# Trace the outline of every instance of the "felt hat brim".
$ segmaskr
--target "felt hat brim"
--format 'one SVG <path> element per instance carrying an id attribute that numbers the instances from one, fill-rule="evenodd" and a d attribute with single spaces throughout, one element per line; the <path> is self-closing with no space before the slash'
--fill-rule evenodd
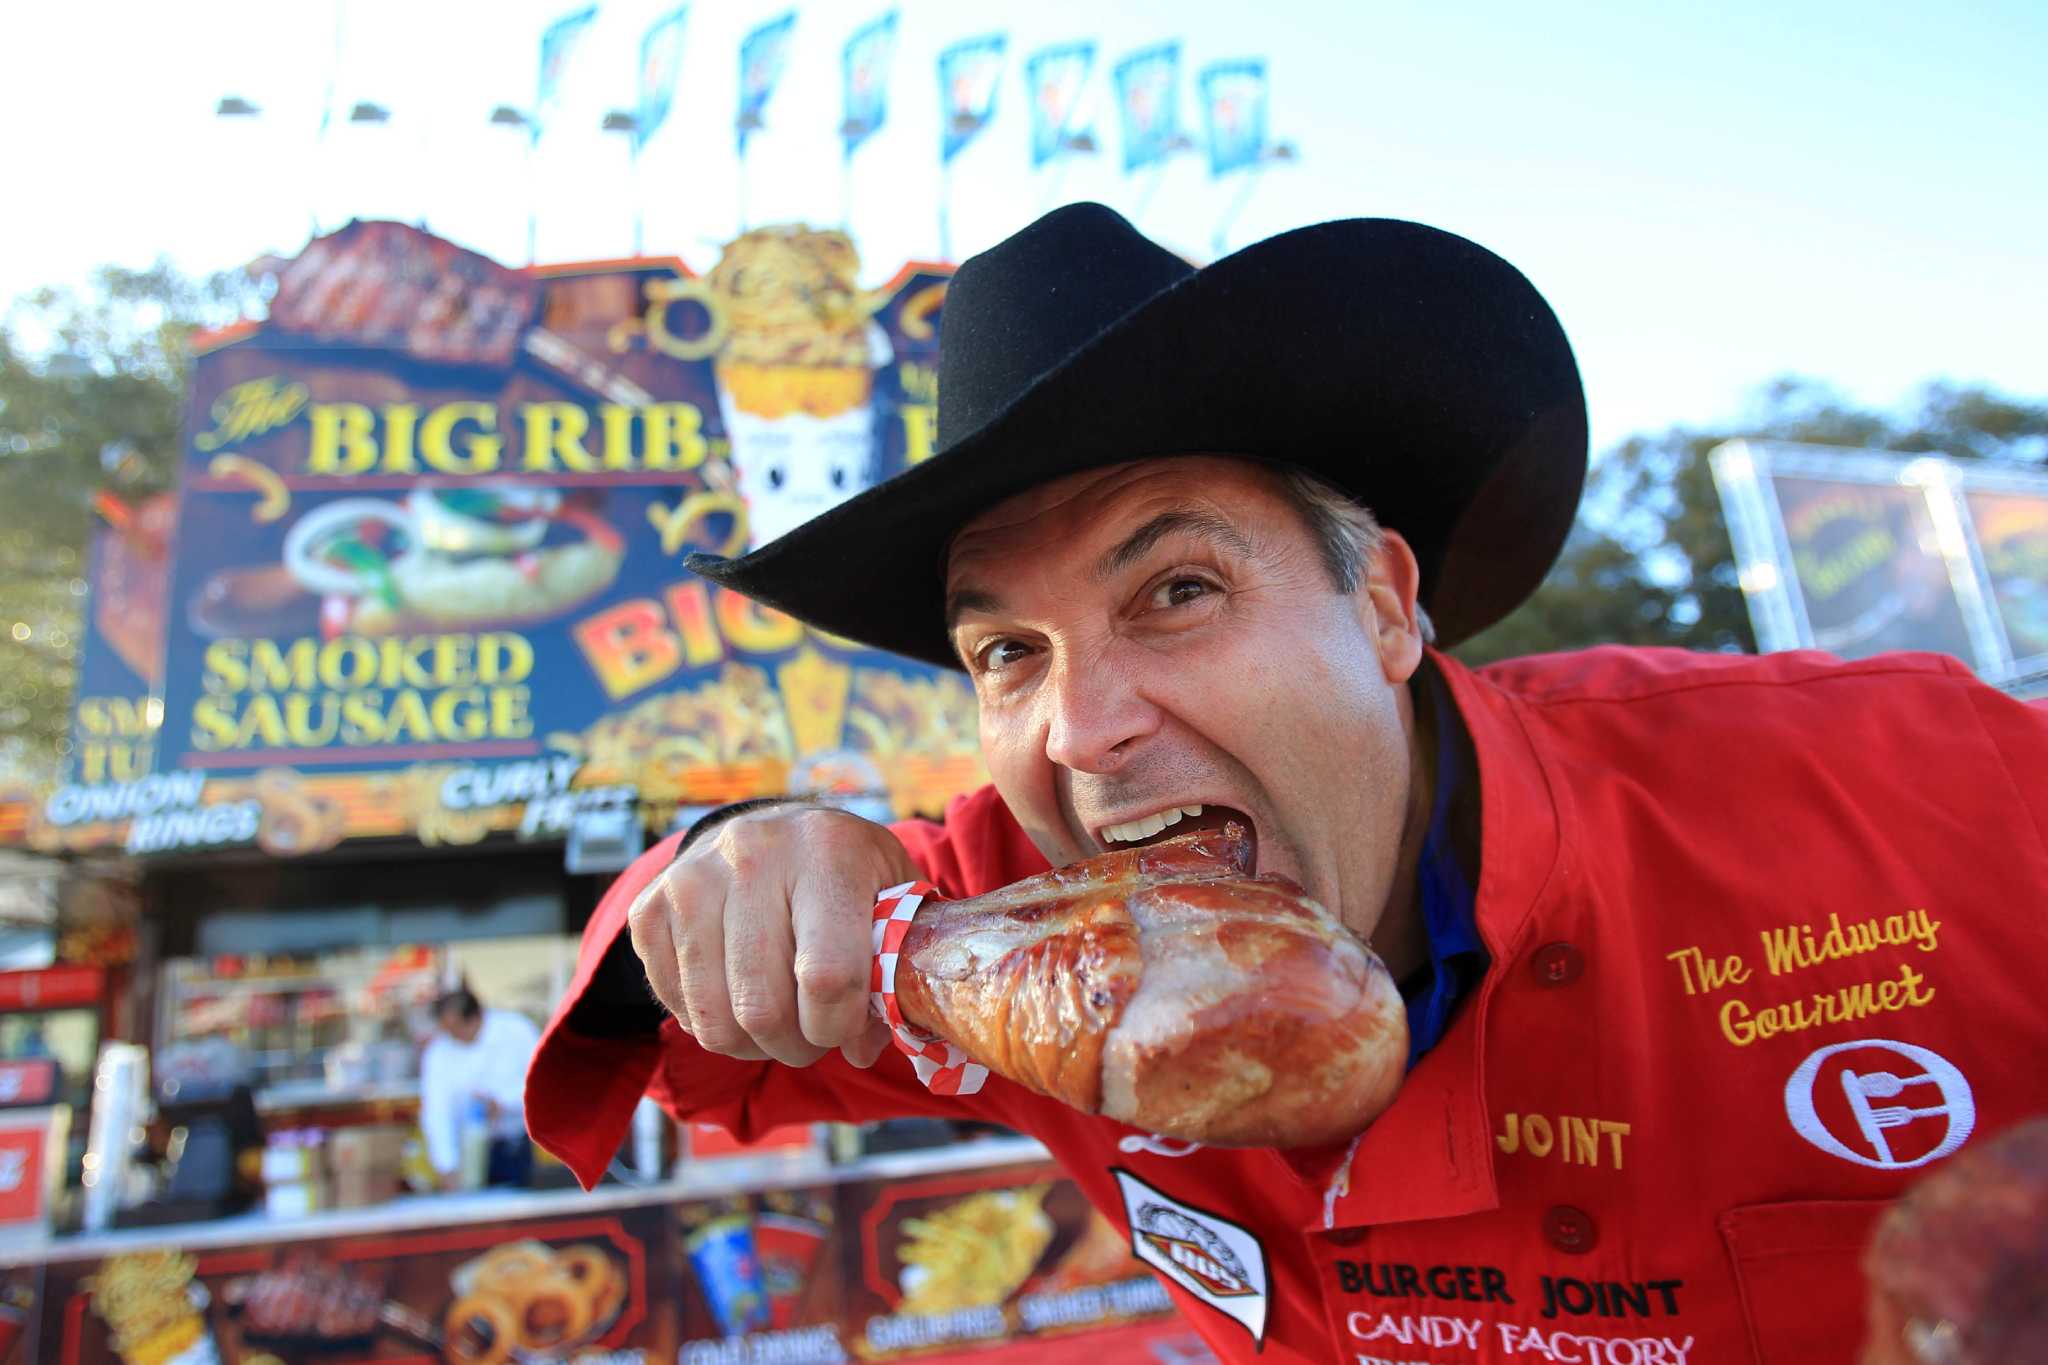
<path id="1" fill-rule="evenodd" d="M 1421 599 L 1447 647 L 1500 620 L 1536 587 L 1560 551 L 1574 517 L 1586 471 L 1587 423 L 1581 383 L 1565 333 L 1538 291 L 1506 261 L 1461 237 L 1417 224 L 1377 218 L 1326 223 L 1269 238 L 1168 284 L 1033 375 L 930 458 L 739 558 L 691 555 L 690 570 L 827 631 L 921 660 L 958 668 L 944 622 L 944 550 L 965 524 L 1014 495 L 1068 475 L 1128 461 L 1185 454 L 1223 454 L 1297 466 L 1350 493 L 1411 543 L 1421 565 Z M 1001 347 L 1000 318 L 974 318 L 976 346 Z M 949 296 L 941 327 L 968 325 Z M 953 378 L 941 367 L 941 435 L 946 438 L 945 389 Z"/>

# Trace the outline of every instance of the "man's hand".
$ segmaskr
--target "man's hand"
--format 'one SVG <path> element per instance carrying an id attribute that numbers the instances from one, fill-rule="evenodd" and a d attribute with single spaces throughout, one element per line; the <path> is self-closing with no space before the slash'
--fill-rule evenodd
<path id="1" fill-rule="evenodd" d="M 917 868 L 889 830 L 840 810 L 786 804 L 734 817 L 704 836 L 644 890 L 627 915 L 631 939 L 657 997 L 706 1050 L 732 1057 L 807 1066 L 838 1047 L 855 1066 L 870 1067 L 888 1043 L 888 1026 L 868 1014 L 872 907 L 877 891 L 918 877 Z"/>

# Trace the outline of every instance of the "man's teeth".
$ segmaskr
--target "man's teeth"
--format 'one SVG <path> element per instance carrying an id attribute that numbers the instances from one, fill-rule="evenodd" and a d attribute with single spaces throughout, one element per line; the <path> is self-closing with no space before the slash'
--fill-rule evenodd
<path id="1" fill-rule="evenodd" d="M 1185 816 L 1199 816 L 1204 808 L 1200 805 L 1189 805 L 1170 809 L 1124 823 L 1103 827 L 1102 836 L 1105 843 L 1141 841 L 1180 821 Z"/>

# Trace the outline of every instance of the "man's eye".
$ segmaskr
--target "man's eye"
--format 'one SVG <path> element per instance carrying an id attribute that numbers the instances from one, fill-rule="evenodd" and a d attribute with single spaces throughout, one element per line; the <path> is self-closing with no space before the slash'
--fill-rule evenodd
<path id="1" fill-rule="evenodd" d="M 1164 608 L 1186 605 L 1213 591 L 1212 586 L 1205 580 L 1193 577 L 1179 577 L 1162 582 L 1152 593 L 1150 604 L 1153 608 Z"/>
<path id="2" fill-rule="evenodd" d="M 987 672 L 999 671 L 1025 657 L 1028 653 L 1028 647 L 1022 642 L 1012 639 L 1000 639 L 990 643 L 981 650 L 978 657 L 982 671 Z"/>

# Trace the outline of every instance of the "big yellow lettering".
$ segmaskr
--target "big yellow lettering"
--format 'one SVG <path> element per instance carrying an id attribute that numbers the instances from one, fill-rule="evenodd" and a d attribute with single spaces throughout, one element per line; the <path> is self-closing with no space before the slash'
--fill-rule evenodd
<path id="1" fill-rule="evenodd" d="M 332 742 L 336 735 L 339 723 L 339 709 L 331 693 L 318 696 L 296 695 L 284 698 L 283 715 L 287 736 L 291 746 L 305 748 L 321 747 Z M 316 704 L 319 710 L 319 720 L 314 719 L 313 710 Z"/>
<path id="2" fill-rule="evenodd" d="M 310 638 L 300 638 L 283 650 L 275 640 L 259 639 L 252 642 L 250 660 L 251 685 L 257 690 L 274 691 L 309 690 L 314 686 L 318 645 Z"/>
<path id="3" fill-rule="evenodd" d="M 533 646 L 525 636 L 509 632 L 490 632 L 477 637 L 475 644 L 475 679 L 486 685 L 519 683 L 530 675 L 534 660 Z"/>
<path id="4" fill-rule="evenodd" d="M 203 658 L 205 671 L 203 685 L 208 692 L 233 693 L 242 691 L 248 686 L 249 675 L 246 663 L 247 647 L 246 642 L 236 639 L 222 639 L 207 645 Z"/>
<path id="5" fill-rule="evenodd" d="M 522 686 L 494 689 L 490 695 L 490 729 L 493 736 L 506 739 L 531 737 L 534 727 L 530 712 L 530 688 Z"/>
<path id="6" fill-rule="evenodd" d="M 433 676 L 437 685 L 446 687 L 466 684 L 475 678 L 475 639 L 467 634 L 439 635 L 434 640 Z"/>
<path id="7" fill-rule="evenodd" d="M 420 636 L 407 638 L 385 637 L 381 642 L 378 672 L 380 684 L 389 687 L 429 688 L 436 685 L 436 679 L 426 667 L 422 656 L 432 647 L 433 637 Z"/>
<path id="8" fill-rule="evenodd" d="M 195 702 L 192 715 L 192 743 L 194 748 L 206 752 L 215 752 L 233 748 L 236 740 L 237 728 L 232 712 L 232 705 L 222 698 L 205 695 Z"/>
<path id="9" fill-rule="evenodd" d="M 718 623 L 725 637 L 738 649 L 752 653 L 769 653 L 792 648 L 802 640 L 803 627 L 796 619 L 776 610 L 765 607 L 729 589 L 720 588 L 715 595 L 715 611 Z"/>
<path id="10" fill-rule="evenodd" d="M 374 415 L 367 405 L 342 402 L 312 404 L 309 415 L 310 437 L 307 472 L 318 475 L 348 475 L 366 472 L 375 465 L 379 454 L 374 432 Z"/>
<path id="11" fill-rule="evenodd" d="M 722 660 L 726 651 L 713 621 L 708 591 L 700 580 L 670 585 L 665 594 L 667 605 L 682 638 L 684 661 L 689 667 L 699 667 Z"/>
<path id="12" fill-rule="evenodd" d="M 631 434 L 633 422 L 633 409 L 617 404 L 605 404 L 598 411 L 603 434 L 601 463 L 605 469 L 618 471 L 631 470 L 634 466 Z"/>
<path id="13" fill-rule="evenodd" d="M 610 699 L 618 699 L 642 689 L 674 672 L 681 665 L 682 653 L 677 637 L 665 627 L 660 605 L 649 599 L 634 599 L 619 604 L 576 624 L 571 632 Z"/>
<path id="14" fill-rule="evenodd" d="M 694 469 L 705 460 L 708 445 L 701 433 L 702 413 L 695 405 L 682 402 L 661 402 L 648 405 L 641 410 L 645 445 L 642 465 L 648 470 L 679 471 Z"/>
<path id="15" fill-rule="evenodd" d="M 331 642 L 320 650 L 318 673 L 323 686 L 334 689 L 353 689 L 366 686 L 377 679 L 378 669 L 377 649 L 371 642 L 359 636 L 346 636 Z"/>
<path id="16" fill-rule="evenodd" d="M 490 403 L 468 401 L 449 403 L 436 407 L 422 424 L 420 434 L 420 454 L 425 463 L 436 471 L 452 474 L 474 474 L 491 472 L 498 468 L 502 459 L 503 437 L 496 433 L 496 409 Z M 466 422 L 474 424 L 475 430 L 458 432 L 457 428 Z"/>
<path id="17" fill-rule="evenodd" d="M 273 695 L 258 694 L 251 697 L 234 734 L 232 747 L 238 749 L 255 747 L 268 748 L 285 747 L 286 735 L 277 700 Z"/>
<path id="18" fill-rule="evenodd" d="M 484 737 L 488 723 L 488 713 L 484 697 L 478 689 L 464 688 L 440 692 L 434 698 L 430 708 L 435 736 L 445 740 L 474 740 Z"/>
<path id="19" fill-rule="evenodd" d="M 583 445 L 582 439 L 589 429 L 589 415 L 582 407 L 566 402 L 528 403 L 524 408 L 525 433 L 524 468 L 531 471 L 551 472 L 557 459 L 564 469 L 576 472 L 598 472 L 600 466 Z"/>
<path id="20" fill-rule="evenodd" d="M 899 410 L 905 434 L 906 463 L 912 465 L 923 462 L 934 453 L 936 446 L 936 406 L 921 404 L 906 404 Z"/>
<path id="21" fill-rule="evenodd" d="M 420 693 L 408 690 L 396 693 L 388 717 L 387 741 L 396 743 L 409 739 L 422 743 L 432 743 L 436 738 L 433 720 Z"/>
<path id="22" fill-rule="evenodd" d="M 383 410 L 383 454 L 382 467 L 385 472 L 400 473 L 416 472 L 417 468 L 414 457 L 414 441 L 419 412 L 418 405 L 407 403 L 386 404 Z"/>
<path id="23" fill-rule="evenodd" d="M 352 746 L 373 745 L 384 741 L 385 727 L 381 693 L 373 690 L 351 694 L 344 699 L 342 706 L 342 741 Z"/>

